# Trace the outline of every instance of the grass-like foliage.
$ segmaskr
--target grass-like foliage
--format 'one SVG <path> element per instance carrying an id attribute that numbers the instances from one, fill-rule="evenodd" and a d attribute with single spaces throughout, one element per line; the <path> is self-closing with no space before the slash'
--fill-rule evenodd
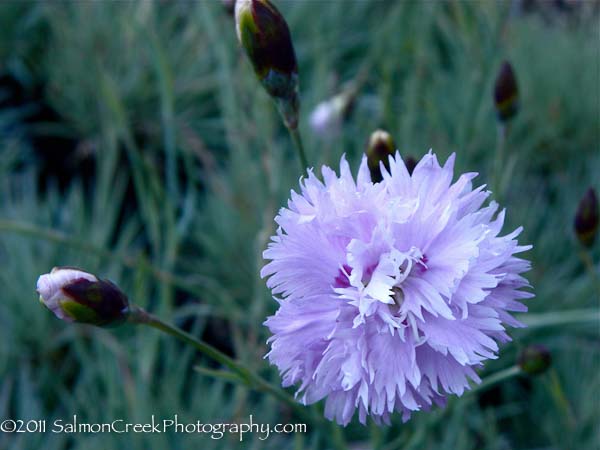
<path id="1" fill-rule="evenodd" d="M 219 0 L 190 2 L 1 2 L 0 15 L 0 418 L 62 420 L 77 414 L 80 421 L 103 423 L 118 419 L 141 423 L 178 414 L 182 422 L 225 423 L 252 420 L 265 423 L 307 422 L 292 409 L 217 372 L 218 366 L 176 341 L 137 326 L 105 329 L 60 322 L 36 302 L 36 277 L 57 265 L 78 266 L 112 280 L 136 303 L 218 347 L 276 385 L 280 375 L 265 361 L 267 330 L 261 325 L 277 306 L 258 274 L 264 263 L 261 254 L 275 229 L 274 217 L 298 183 L 300 173 L 293 145 L 269 97 L 260 87 L 236 40 L 234 21 Z M 527 276 L 536 290 L 528 314 L 521 317 L 531 327 L 509 331 L 514 340 L 501 348 L 500 358 L 486 364 L 482 379 L 515 365 L 519 351 L 528 344 L 543 344 L 552 352 L 552 369 L 537 377 L 517 376 L 450 400 L 446 408 L 417 413 L 406 425 L 396 416 L 391 427 L 362 426 L 355 421 L 348 427 L 308 422 L 308 434 L 273 434 L 263 442 L 258 434 L 217 438 L 201 434 L 0 434 L 0 448 L 62 450 L 230 448 L 277 449 L 363 448 L 390 449 L 591 449 L 600 447 L 599 244 L 584 253 L 573 234 L 573 218 L 580 198 L 590 186 L 600 189 L 600 52 L 598 6 L 584 0 L 559 9 L 551 2 L 275 1 L 288 22 L 297 54 L 302 105 L 300 123 L 309 164 L 337 166 L 344 152 L 355 172 L 371 131 L 381 127 L 391 132 L 402 155 L 419 158 L 431 148 L 443 159 L 456 151 L 458 172 L 479 171 L 478 184 L 495 184 L 494 196 L 508 211 L 505 232 L 523 224 L 522 242 L 535 245 L 527 255 L 534 268 Z M 499 137 L 492 93 L 496 74 L 504 59 L 510 60 L 518 79 L 520 106 L 504 142 L 500 172 L 495 161 Z M 310 110 L 359 77 L 360 87 L 350 113 L 335 138 L 316 136 L 307 124 Z M 322 404 L 306 408 L 312 417 L 322 417 Z"/>

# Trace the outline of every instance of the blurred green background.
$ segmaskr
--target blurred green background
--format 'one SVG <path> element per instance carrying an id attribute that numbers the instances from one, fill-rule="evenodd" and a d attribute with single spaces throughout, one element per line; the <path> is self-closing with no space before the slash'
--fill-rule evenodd
<path id="1" fill-rule="evenodd" d="M 291 410 L 267 396 L 193 370 L 195 366 L 216 367 L 192 350 L 153 330 L 125 326 L 112 330 L 63 324 L 37 302 L 36 277 L 58 265 L 76 265 L 115 281 L 135 302 L 213 344 L 279 385 L 279 375 L 265 360 L 267 331 L 261 324 L 277 307 L 258 274 L 263 264 L 261 253 L 274 229 L 273 217 L 299 182 L 300 172 L 292 144 L 270 99 L 259 86 L 235 38 L 234 20 L 220 0 L 137 2 L 1 2 L 0 9 L 0 418 L 55 420 L 77 414 L 81 421 L 102 423 L 120 418 L 137 423 L 178 414 L 181 421 L 213 423 L 254 420 L 261 423 L 302 422 Z M 418 413 L 405 425 L 396 416 L 392 427 L 321 427 L 308 423 L 308 434 L 272 435 L 265 442 L 256 435 L 227 435 L 219 440 L 195 434 L 0 434 L 0 449 L 78 450 L 196 448 L 311 449 L 330 448 L 336 442 L 353 449 L 600 449 L 600 336 L 598 320 L 583 322 L 563 312 L 578 310 L 597 318 L 600 304 L 591 271 L 587 270 L 571 227 L 577 204 L 587 187 L 600 188 L 600 27 L 598 2 L 570 1 L 459 2 L 274 0 L 290 25 L 298 59 L 302 105 L 301 129 L 311 166 L 336 165 L 344 152 L 355 170 L 371 131 L 381 126 L 391 132 L 402 154 L 419 157 L 431 148 L 443 159 L 457 151 L 457 171 L 477 171 L 479 184 L 490 183 L 498 131 L 491 91 L 502 60 L 511 60 L 519 83 L 521 110 L 512 122 L 505 149 L 502 188 L 494 195 L 508 211 L 505 232 L 523 224 L 522 243 L 533 243 L 531 280 L 537 297 L 529 302 L 531 328 L 510 331 L 515 341 L 502 348 L 500 358 L 485 365 L 483 377 L 512 366 L 524 345 L 541 342 L 552 351 L 553 369 L 537 377 L 518 376 L 496 386 L 450 400 L 447 409 Z M 307 124 L 310 111 L 361 73 L 367 73 L 351 113 L 335 137 L 318 137 Z M 591 249 L 597 278 L 600 245 Z"/>

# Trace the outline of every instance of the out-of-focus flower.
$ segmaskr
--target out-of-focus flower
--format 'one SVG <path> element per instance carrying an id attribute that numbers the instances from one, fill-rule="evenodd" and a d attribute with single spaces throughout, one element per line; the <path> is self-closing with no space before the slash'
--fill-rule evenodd
<path id="1" fill-rule="evenodd" d="M 256 75 L 263 86 L 276 102 L 287 127 L 293 129 L 297 128 L 299 107 L 298 86 L 298 73 L 296 57 L 287 23 L 275 6 L 268 0 L 237 0 L 235 6 L 235 12 L 237 36 L 249 59 L 253 66 Z"/>
<path id="2" fill-rule="evenodd" d="M 600 217 L 600 209 L 597 196 L 595 191 L 593 188 L 589 188 L 581 199 L 575 215 L 574 226 L 575 232 L 578 239 L 583 246 L 590 247 L 592 246 L 595 240 L 599 225 Z"/>
<path id="3" fill-rule="evenodd" d="M 221 0 L 221 2 L 223 5 L 223 6 L 228 13 L 232 15 L 234 14 L 235 8 L 236 0 Z"/>
<path id="4" fill-rule="evenodd" d="M 119 324 L 125 320 L 130 312 L 128 299 L 114 284 L 106 280 L 101 280 L 91 274 L 75 268 L 65 267 L 55 267 L 51 272 L 40 276 L 37 283 L 37 289 L 40 301 L 60 319 L 69 322 L 75 322 L 86 323 L 101 326 Z"/>
<path id="5" fill-rule="evenodd" d="M 550 352 L 545 346 L 538 344 L 532 344 L 534 345 L 529 345 L 522 350 L 518 359 L 518 365 L 524 372 L 530 375 L 537 375 L 543 373 L 551 366 L 552 360 Z"/>
<path id="6" fill-rule="evenodd" d="M 389 172 L 389 158 L 396 150 L 396 146 L 392 137 L 387 131 L 381 130 L 377 130 L 371 134 L 367 147 L 366 156 L 367 154 L 367 163 L 372 181 L 375 182 L 379 182 L 383 179 L 380 167 L 381 163 Z"/>
<path id="7" fill-rule="evenodd" d="M 519 108 L 519 100 L 517 80 L 513 69 L 511 65 L 508 61 L 504 61 L 502 64 L 497 76 L 494 89 L 494 97 L 495 105 L 498 117 L 501 122 L 505 122 L 515 116 Z"/>
<path id="8" fill-rule="evenodd" d="M 354 89 L 347 89 L 338 94 L 333 97 L 318 104 L 311 113 L 309 118 L 309 122 L 312 129 L 316 134 L 324 138 L 332 138 L 337 136 L 341 129 L 343 122 L 348 115 L 352 107 L 356 94 Z"/>
<path id="9" fill-rule="evenodd" d="M 390 171 L 384 170 L 382 183 L 372 183 L 364 156 L 355 182 L 346 159 L 342 158 L 340 176 L 328 167 L 322 167 L 323 183 L 311 172 L 301 185 L 301 194 L 293 192 L 287 208 L 282 208 L 275 220 L 280 227 L 263 256 L 269 261 L 261 271 L 279 304 L 278 312 L 264 322 L 271 332 L 269 359 L 281 372 L 284 386 L 299 384 L 299 400 L 306 405 L 326 398 L 325 416 L 347 425 L 357 409 L 362 424 L 370 414 L 377 421 L 387 421 L 395 410 L 407 421 L 413 411 L 444 403 L 446 394 L 461 395 L 469 386 L 469 379 L 480 382 L 476 370 L 485 360 L 497 357 L 498 342 L 510 341 L 504 326 L 523 327 L 509 312 L 528 310 L 520 301 L 534 295 L 521 289 L 530 285 L 520 274 L 530 268 L 529 262 L 514 255 L 532 247 L 519 245 L 516 239 L 522 228 L 500 237 L 505 214 L 494 201 L 482 208 L 489 193 L 481 186 L 472 190 L 473 173 L 463 174 L 452 184 L 454 155 L 441 167 L 435 155 L 427 153 L 410 176 L 399 154 L 389 159 Z"/>

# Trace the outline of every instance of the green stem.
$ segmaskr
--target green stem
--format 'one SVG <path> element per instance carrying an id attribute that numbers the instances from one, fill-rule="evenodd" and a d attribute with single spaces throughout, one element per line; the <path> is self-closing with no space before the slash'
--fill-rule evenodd
<path id="1" fill-rule="evenodd" d="M 550 380 L 549 386 L 550 392 L 554 399 L 558 407 L 564 412 L 566 419 L 567 425 L 571 430 L 575 427 L 576 423 L 575 417 L 572 410 L 571 406 L 566 396 L 561 384 L 560 379 L 557 372 L 555 368 L 550 369 Z"/>
<path id="2" fill-rule="evenodd" d="M 291 396 L 281 389 L 271 384 L 238 362 L 223 353 L 217 349 L 175 326 L 167 323 L 155 316 L 136 306 L 133 306 L 130 318 L 130 322 L 150 326 L 174 337 L 192 346 L 205 355 L 226 367 L 241 378 L 247 385 L 259 391 L 265 392 L 273 396 L 284 403 L 288 405 L 300 415 L 313 421 L 313 417 Z"/>
<path id="3" fill-rule="evenodd" d="M 219 370 L 211 369 L 201 366 L 194 366 L 194 370 L 199 373 L 203 375 L 217 379 L 224 380 L 228 381 L 232 383 L 243 384 L 247 384 L 245 380 L 241 379 L 238 375 L 230 371 L 226 370 Z"/>
<path id="4" fill-rule="evenodd" d="M 469 394 L 480 392 L 489 388 L 492 386 L 511 378 L 512 378 L 522 373 L 519 366 L 516 365 L 503 370 L 502 370 L 487 377 L 478 385 L 469 392 Z"/>
<path id="5" fill-rule="evenodd" d="M 580 257 L 583 263 L 590 275 L 592 282 L 594 285 L 598 295 L 598 299 L 600 299 L 600 278 L 594 266 L 594 263 L 590 253 L 586 248 L 582 248 L 580 252 Z"/>
<path id="6" fill-rule="evenodd" d="M 526 324 L 529 329 L 536 328 L 540 328 L 552 326 L 579 323 L 600 321 L 600 310 L 596 309 L 583 309 L 577 310 L 559 311 L 547 313 L 533 314 L 526 314 L 518 316 L 517 319 Z"/>
<path id="7" fill-rule="evenodd" d="M 305 153 L 303 144 L 301 136 L 297 127 L 293 129 L 288 127 L 289 132 L 294 145 L 298 153 L 300 162 L 302 167 L 301 166 L 303 174 L 309 167 Z"/>
<path id="8" fill-rule="evenodd" d="M 504 123 L 500 123 L 498 126 L 497 140 L 493 166 L 493 170 L 492 177 L 493 177 L 492 188 L 496 200 L 499 200 L 501 196 L 500 188 L 502 176 L 502 162 L 503 158 L 507 132 L 507 127 Z"/>

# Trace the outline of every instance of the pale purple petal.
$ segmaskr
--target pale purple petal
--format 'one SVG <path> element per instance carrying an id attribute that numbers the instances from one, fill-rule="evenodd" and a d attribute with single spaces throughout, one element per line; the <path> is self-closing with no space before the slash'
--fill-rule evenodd
<path id="1" fill-rule="evenodd" d="M 364 157 L 355 182 L 345 157 L 340 161 L 340 176 L 328 167 L 322 167 L 323 183 L 311 172 L 300 182 L 300 193 L 292 192 L 287 208 L 282 208 L 276 220 L 280 227 L 263 256 L 268 262 L 261 272 L 279 303 L 279 311 L 265 322 L 271 332 L 269 359 L 281 372 L 284 386 L 298 385 L 298 399 L 306 405 L 325 398 L 325 416 L 346 426 L 356 411 L 362 424 L 369 415 L 378 423 L 388 423 L 395 412 L 407 421 L 413 412 L 444 404 L 446 395 L 461 395 L 480 379 L 475 371 L 488 359 L 497 358 L 498 344 L 511 340 L 505 328 L 524 326 L 510 314 L 527 310 L 521 301 L 532 297 L 527 280 L 520 274 L 530 269 L 529 261 L 514 256 L 532 247 L 519 245 L 516 239 L 522 228 L 500 237 L 506 213 L 494 202 L 482 207 L 490 193 L 483 186 L 473 189 L 474 173 L 463 174 L 453 183 L 454 154 L 441 166 L 432 151 L 423 157 L 410 175 L 398 153 L 389 159 L 389 171 L 382 166 L 383 182 L 372 184 Z"/>

